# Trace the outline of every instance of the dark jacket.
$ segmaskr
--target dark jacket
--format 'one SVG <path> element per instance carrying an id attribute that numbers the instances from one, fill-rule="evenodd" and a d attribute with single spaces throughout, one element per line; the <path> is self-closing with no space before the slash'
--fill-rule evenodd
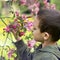
<path id="1" fill-rule="evenodd" d="M 15 43 L 16 47 L 17 47 L 18 59 L 19 60 L 58 60 L 59 57 L 60 59 L 60 52 L 57 45 L 52 46 L 52 45 L 44 47 L 43 49 L 41 44 L 37 49 L 36 49 L 34 53 L 30 53 L 29 50 L 22 40 L 20 41 Z"/>

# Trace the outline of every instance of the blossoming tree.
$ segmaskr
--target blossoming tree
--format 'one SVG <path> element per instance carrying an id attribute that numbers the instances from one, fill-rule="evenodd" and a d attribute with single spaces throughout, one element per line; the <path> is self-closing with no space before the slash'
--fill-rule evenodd
<path id="1" fill-rule="evenodd" d="M 55 8 L 55 4 L 51 4 L 48 2 L 46 1 L 48 0 L 41 0 L 43 1 L 37 0 L 17 0 L 19 1 L 15 0 L 10 0 L 12 1 L 6 1 L 4 2 L 3 0 L 3 4 L 7 4 L 4 6 L 6 11 L 7 11 L 5 15 L 1 13 L 0 20 L 2 22 L 0 22 L 2 25 L 1 24 L 1 29 L 0 29 L 2 33 L 1 37 L 2 35 L 2 38 L 0 37 L 1 38 L 0 41 L 3 42 L 0 46 L 0 51 L 1 49 L 0 54 L 0 60 L 16 60 L 16 55 L 17 57 L 16 52 L 16 47 L 14 45 L 14 41 L 16 41 L 14 38 L 13 33 L 12 35 L 12 30 L 15 30 L 13 31 L 18 33 L 17 34 L 21 37 L 19 38 L 23 39 L 23 41 L 27 44 L 29 48 L 33 48 L 33 47 L 35 44 L 36 43 L 33 37 L 32 30 L 34 18 L 33 17 L 35 14 L 36 16 L 39 10 L 39 6 L 41 9 L 42 7 L 46 8 L 50 9 L 49 8 L 53 9 L 57 9 Z M 8 15 L 9 12 L 10 15 Z M 3 24 L 3 29 L 2 27 Z M 8 9 L 7 7 L 8 5 Z M 24 10 L 25 8 L 25 12 Z M 17 38 L 17 35 L 16 36 Z"/>

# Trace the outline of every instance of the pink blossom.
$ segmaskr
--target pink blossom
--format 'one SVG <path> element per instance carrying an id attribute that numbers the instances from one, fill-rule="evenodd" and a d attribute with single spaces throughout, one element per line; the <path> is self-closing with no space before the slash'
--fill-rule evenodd
<path id="1" fill-rule="evenodd" d="M 33 48 L 36 42 L 35 40 L 29 40 L 28 42 L 28 46 L 29 48 Z"/>
<path id="2" fill-rule="evenodd" d="M 26 14 L 22 14 L 22 19 L 24 20 L 28 19 L 27 18 Z"/>
<path id="3" fill-rule="evenodd" d="M 35 7 L 39 7 L 40 3 L 39 5 L 39 2 L 35 3 L 34 4 Z"/>
<path id="4" fill-rule="evenodd" d="M 43 0 L 43 3 L 46 4 L 47 2 L 47 0 Z"/>
<path id="5" fill-rule="evenodd" d="M 5 30 L 6 32 L 10 32 L 10 29 L 8 25 L 7 27 L 2 30 Z"/>
<path id="6" fill-rule="evenodd" d="M 24 34 L 24 32 L 20 32 L 19 35 L 19 36 L 23 36 Z"/>
<path id="7" fill-rule="evenodd" d="M 19 16 L 19 12 L 17 10 L 15 13 L 16 18 L 17 17 Z"/>
<path id="8" fill-rule="evenodd" d="M 2 29 L 5 30 L 7 32 L 11 32 L 12 29 L 15 29 L 16 32 L 19 28 L 20 24 L 16 21 L 14 22 L 6 27 L 7 28 Z"/>
<path id="9" fill-rule="evenodd" d="M 39 3 L 37 3 L 39 2 L 35 3 L 29 6 L 28 8 L 30 9 L 34 8 L 39 7 Z"/>
<path id="10" fill-rule="evenodd" d="M 34 11 L 36 15 L 38 13 L 39 9 L 38 7 L 34 9 L 36 10 Z"/>
<path id="11" fill-rule="evenodd" d="M 27 0 L 20 0 L 20 2 L 22 5 L 26 5 Z"/>
<path id="12" fill-rule="evenodd" d="M 14 29 L 17 29 L 20 25 L 16 20 L 12 25 L 13 30 Z"/>
<path id="13" fill-rule="evenodd" d="M 34 4 L 28 7 L 32 12 L 33 13 L 37 14 L 39 10 L 39 3 L 34 3 Z"/>
<path id="14" fill-rule="evenodd" d="M 13 53 L 14 53 L 14 49 L 10 49 L 8 52 L 8 58 L 11 58 Z"/>
<path id="15" fill-rule="evenodd" d="M 36 8 L 36 4 L 32 4 L 34 5 L 30 5 L 28 8 L 31 10 L 35 8 Z"/>
<path id="16" fill-rule="evenodd" d="M 52 4 L 51 7 L 51 9 L 56 9 L 56 5 L 54 4 Z"/>
<path id="17" fill-rule="evenodd" d="M 13 25 L 13 29 L 16 29 L 18 27 L 15 25 Z"/>
<path id="18" fill-rule="evenodd" d="M 47 2 L 45 5 L 45 6 L 48 10 L 50 7 L 50 3 Z"/>
<path id="19" fill-rule="evenodd" d="M 27 22 L 27 24 L 25 26 L 28 31 L 30 31 L 32 26 L 33 26 L 33 22 Z"/>
<path id="20" fill-rule="evenodd" d="M 33 26 L 33 22 L 28 22 L 28 26 L 30 27 Z"/>

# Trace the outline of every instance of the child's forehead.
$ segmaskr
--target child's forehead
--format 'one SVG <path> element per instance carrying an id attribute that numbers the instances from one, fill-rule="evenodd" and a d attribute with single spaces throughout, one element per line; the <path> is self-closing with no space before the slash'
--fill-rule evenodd
<path id="1" fill-rule="evenodd" d="M 36 16 L 35 19 L 33 23 L 33 26 L 38 26 L 39 25 L 39 21 Z"/>

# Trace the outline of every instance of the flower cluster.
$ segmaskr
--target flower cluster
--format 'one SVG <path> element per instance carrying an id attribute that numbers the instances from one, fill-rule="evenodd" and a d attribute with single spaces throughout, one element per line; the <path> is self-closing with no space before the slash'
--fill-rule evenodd
<path id="1" fill-rule="evenodd" d="M 20 17 L 20 13 L 17 11 L 14 12 L 15 17 L 14 22 L 9 24 L 10 25 L 5 26 L 7 27 L 2 30 L 5 30 L 7 32 L 11 32 L 12 29 L 20 30 L 18 29 L 23 30 L 21 29 L 27 30 L 25 29 L 30 30 L 31 28 L 32 25 L 33 27 L 33 23 L 31 22 L 29 22 L 28 17 L 27 18 L 26 14 L 22 14 Z M 40 3 L 38 2 L 40 1 L 35 0 L 33 3 L 33 4 L 29 4 L 29 5 L 26 3 L 30 3 L 28 2 L 32 3 L 32 2 L 33 1 L 21 0 L 20 1 L 20 3 L 25 6 L 26 4 L 28 8 L 30 11 L 31 9 L 31 13 L 36 15 L 38 13 L 40 5 L 42 4 Z M 48 0 L 43 0 L 43 2 L 42 3 L 44 8 L 46 8 L 50 9 L 48 8 L 52 9 L 56 9 L 55 4 L 51 4 L 48 2 L 46 1 Z M 23 36 L 23 33 L 19 32 L 21 33 L 20 36 L 22 34 Z"/>
<path id="2" fill-rule="evenodd" d="M 37 42 L 32 38 L 32 34 L 28 35 L 27 30 L 30 33 L 33 26 L 33 21 L 30 21 L 29 18 L 33 18 L 33 15 L 37 15 L 38 12 L 40 7 L 43 7 L 43 8 L 48 8 L 48 9 L 56 9 L 56 7 L 55 4 L 51 4 L 49 2 L 47 2 L 47 0 L 43 0 L 42 3 L 37 0 L 33 0 L 33 3 L 32 0 L 29 0 L 29 1 L 28 0 L 20 0 L 19 3 L 24 6 L 27 6 L 28 10 L 30 10 L 30 15 L 26 15 L 26 14 L 20 14 L 20 12 L 17 10 L 16 11 L 13 11 L 13 16 L 15 17 L 13 18 L 13 22 L 11 22 L 8 25 L 2 19 L 2 22 L 5 23 L 6 26 L 5 28 L 3 28 L 3 31 L 9 34 L 12 32 L 12 30 L 14 30 L 14 32 L 17 32 L 19 34 L 20 37 L 24 37 L 25 39 L 24 40 L 29 40 L 27 41 L 27 44 L 29 48 L 33 48 L 35 44 Z M 11 56 L 13 56 L 13 54 L 15 50 L 14 49 L 11 49 L 8 51 L 8 57 L 10 60 Z M 28 35 L 27 37 L 26 35 Z M 7 41 L 7 39 L 6 40 Z M 31 39 L 33 39 L 31 40 Z M 26 34 L 27 33 L 27 34 Z M 8 35 L 7 35 L 8 36 Z M 31 38 L 31 39 L 30 39 Z"/>
<path id="3" fill-rule="evenodd" d="M 19 14 L 16 10 L 15 15 L 17 17 L 15 17 L 13 22 L 8 25 L 3 29 L 4 31 L 9 33 L 13 30 L 15 30 L 16 33 L 18 30 L 19 36 L 21 36 L 25 34 L 23 33 L 27 30 L 31 30 L 32 25 L 33 27 L 33 22 L 29 21 L 27 16 L 24 14 L 21 15 L 23 16 L 19 16 Z"/>
<path id="4" fill-rule="evenodd" d="M 35 40 L 31 40 L 29 41 L 28 39 L 28 46 L 29 48 L 33 48 L 36 43 L 36 41 Z"/>
<path id="5" fill-rule="evenodd" d="M 56 5 L 55 4 L 51 4 L 48 2 L 46 1 L 48 0 L 43 0 L 44 6 L 45 8 L 50 9 L 56 9 Z"/>
<path id="6" fill-rule="evenodd" d="M 17 31 L 20 37 L 24 35 L 26 31 L 30 31 L 32 26 L 33 26 L 33 22 L 29 21 L 28 17 L 32 18 L 31 15 L 31 14 L 35 14 L 36 15 L 38 13 L 40 5 L 41 5 L 41 7 L 51 9 L 56 9 L 55 4 L 51 4 L 48 2 L 46 1 L 48 0 L 43 0 L 42 3 L 37 0 L 33 0 L 33 2 L 30 0 L 31 1 L 25 0 L 21 0 L 19 1 L 21 5 L 26 6 L 27 6 L 27 8 L 31 11 L 30 16 L 28 16 L 25 14 L 20 14 L 20 12 L 16 11 L 14 13 L 14 17 L 15 15 L 14 20 L 14 21 L 8 25 L 7 24 L 6 28 L 2 29 L 5 31 L 9 33 L 13 30 L 15 30 L 15 33 Z M 30 42 L 28 42 L 28 46 L 30 46 Z M 42 6 L 42 5 L 43 5 L 44 6 Z"/>

